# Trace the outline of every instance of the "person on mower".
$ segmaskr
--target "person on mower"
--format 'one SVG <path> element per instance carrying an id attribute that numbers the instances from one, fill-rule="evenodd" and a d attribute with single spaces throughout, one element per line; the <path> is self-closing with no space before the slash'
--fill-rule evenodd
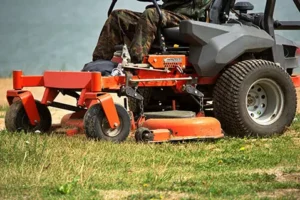
<path id="1" fill-rule="evenodd" d="M 121 45 L 125 44 L 129 47 L 129 51 L 131 55 L 131 61 L 134 63 L 140 63 L 145 55 L 147 55 L 155 39 L 158 27 L 157 26 L 159 19 L 159 15 L 155 8 L 148 8 L 142 13 L 135 12 L 128 10 L 116 10 L 111 13 L 104 26 L 100 34 L 97 44 L 93 53 L 93 61 L 102 59 L 105 60 L 109 60 L 113 57 L 114 51 L 114 47 L 117 45 Z M 205 12 L 209 7 L 212 0 L 163 0 L 162 9 L 163 19 L 161 28 L 167 28 L 179 26 L 180 21 L 190 19 L 201 21 L 205 21 Z"/>

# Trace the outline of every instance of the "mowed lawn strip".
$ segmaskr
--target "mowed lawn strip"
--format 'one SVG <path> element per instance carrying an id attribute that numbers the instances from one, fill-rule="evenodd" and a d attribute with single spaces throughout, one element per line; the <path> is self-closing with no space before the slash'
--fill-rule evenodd
<path id="1" fill-rule="evenodd" d="M 300 136 L 298 132 L 300 128 L 300 117 L 297 116 L 292 127 L 285 135 L 264 139 L 249 139 L 227 138 L 212 142 L 170 143 L 156 144 L 138 144 L 132 139 L 120 144 L 115 144 L 108 142 L 89 141 L 84 136 L 68 137 L 64 135 L 54 134 L 50 135 L 0 132 L 0 199 L 15 199 L 19 198 L 38 199 L 261 199 L 265 199 L 273 197 L 291 199 L 299 197 L 300 193 Z"/>

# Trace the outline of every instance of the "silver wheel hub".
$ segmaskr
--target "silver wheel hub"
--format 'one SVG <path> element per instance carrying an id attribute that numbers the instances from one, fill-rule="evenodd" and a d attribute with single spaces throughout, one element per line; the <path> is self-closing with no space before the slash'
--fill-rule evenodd
<path id="1" fill-rule="evenodd" d="M 246 104 L 248 113 L 252 120 L 261 125 L 268 125 L 274 123 L 281 115 L 283 110 L 284 102 L 284 96 L 280 87 L 276 82 L 270 79 L 260 79 L 253 83 L 249 89 L 246 98 Z"/>
<path id="2" fill-rule="evenodd" d="M 120 119 L 120 125 L 115 128 L 111 128 L 107 119 L 108 118 L 104 118 L 102 121 L 102 129 L 104 134 L 110 137 L 114 137 L 118 135 L 122 129 L 122 123 Z"/>

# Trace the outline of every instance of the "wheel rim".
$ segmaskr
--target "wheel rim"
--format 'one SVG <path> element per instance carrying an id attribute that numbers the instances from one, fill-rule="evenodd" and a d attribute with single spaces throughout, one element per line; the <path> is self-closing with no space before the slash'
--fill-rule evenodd
<path id="1" fill-rule="evenodd" d="M 282 91 L 279 85 L 274 81 L 270 79 L 264 78 L 266 79 L 260 79 L 253 83 L 250 87 L 247 93 L 246 100 L 246 104 L 248 113 L 251 119 L 257 123 L 261 125 L 269 125 L 275 122 L 282 114 L 284 103 L 284 96 Z"/>
<path id="2" fill-rule="evenodd" d="M 103 132 L 106 136 L 113 137 L 114 137 L 120 134 L 121 131 L 123 127 L 122 121 L 120 118 L 120 123 L 118 127 L 114 128 L 111 128 L 108 121 L 106 117 L 104 118 L 103 119 L 101 125 Z"/>

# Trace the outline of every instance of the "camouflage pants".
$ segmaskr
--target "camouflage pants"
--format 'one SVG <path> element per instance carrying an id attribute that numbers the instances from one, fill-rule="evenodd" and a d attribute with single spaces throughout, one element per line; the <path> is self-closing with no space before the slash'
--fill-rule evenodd
<path id="1" fill-rule="evenodd" d="M 105 23 L 100 35 L 96 46 L 93 55 L 93 61 L 100 59 L 110 60 L 113 56 L 115 45 L 125 44 L 129 47 L 130 55 L 131 53 L 132 62 L 136 63 L 141 62 L 143 57 L 148 54 L 152 44 L 156 37 L 157 31 L 157 26 L 159 19 L 158 14 L 154 8 L 150 8 L 141 13 L 135 12 L 127 10 L 116 10 L 112 12 L 110 16 Z M 162 10 L 163 16 L 162 28 L 173 27 L 178 26 L 180 21 L 183 20 L 188 19 L 188 17 L 165 10 Z"/>

